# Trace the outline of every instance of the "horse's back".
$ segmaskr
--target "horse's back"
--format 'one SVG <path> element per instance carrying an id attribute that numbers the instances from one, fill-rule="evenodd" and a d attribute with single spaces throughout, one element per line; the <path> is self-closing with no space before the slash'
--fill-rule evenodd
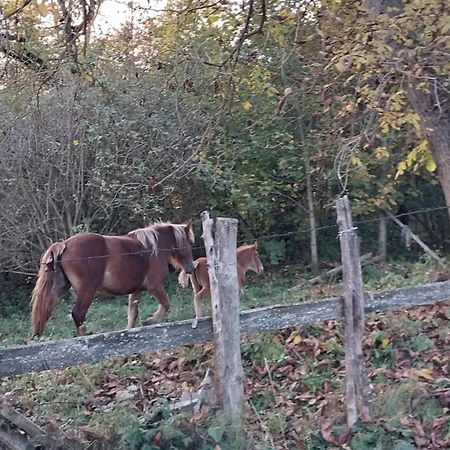
<path id="1" fill-rule="evenodd" d="M 99 261 L 114 258 L 125 258 L 129 256 L 140 257 L 145 256 L 144 248 L 140 242 L 128 236 L 110 236 L 89 232 L 75 235 L 65 241 L 66 247 L 66 255 L 70 252 L 72 257 L 84 258 L 87 260 L 93 260 L 98 259 Z"/>
<path id="2" fill-rule="evenodd" d="M 106 250 L 105 236 L 95 233 L 89 232 L 87 233 L 81 233 L 73 236 L 69 238 L 65 241 L 66 248 L 65 255 L 66 253 L 65 259 L 67 259 L 67 255 L 69 252 L 72 253 L 72 258 L 75 255 L 79 255 L 79 257 L 87 256 L 105 255 Z"/>
<path id="3" fill-rule="evenodd" d="M 139 241 L 127 236 L 106 236 L 95 233 L 83 233 L 74 236 L 65 241 L 66 249 L 61 259 L 64 270 L 72 285 L 77 291 L 84 288 L 95 289 L 108 294 L 115 295 L 128 294 L 142 289 L 145 277 L 147 273 L 149 256 Z"/>

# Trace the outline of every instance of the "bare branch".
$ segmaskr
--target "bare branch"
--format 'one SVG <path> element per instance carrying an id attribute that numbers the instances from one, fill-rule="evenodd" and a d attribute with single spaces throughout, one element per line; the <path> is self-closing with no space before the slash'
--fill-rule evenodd
<path id="1" fill-rule="evenodd" d="M 30 4 L 32 0 L 25 0 L 23 4 L 7 15 L 1 19 L 0 20 L 1 22 L 5 21 L 15 15 L 21 12 L 24 8 Z"/>

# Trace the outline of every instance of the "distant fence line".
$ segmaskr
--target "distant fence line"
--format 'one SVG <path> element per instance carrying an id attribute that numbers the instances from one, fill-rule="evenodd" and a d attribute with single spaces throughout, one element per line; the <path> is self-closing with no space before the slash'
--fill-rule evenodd
<path id="1" fill-rule="evenodd" d="M 309 233 L 313 231 L 318 231 L 334 229 L 338 227 L 336 223 L 331 225 L 326 225 L 314 228 L 309 228 L 281 233 L 276 233 L 258 236 L 251 238 L 259 241 L 292 236 Z M 425 208 L 408 212 L 397 214 L 395 215 L 385 210 L 381 210 L 386 214 L 386 219 L 392 220 L 395 223 L 399 224 L 398 219 L 407 216 L 430 212 L 434 212 L 447 210 L 450 208 L 446 206 L 442 207 Z M 0 269 L 0 273 L 12 273 L 27 276 L 37 276 L 37 272 L 27 272 L 20 270 L 16 270 Z M 369 224 L 378 222 L 381 220 L 380 215 L 374 218 L 364 219 L 354 222 L 354 226 Z M 191 246 L 191 250 L 201 250 L 205 247 L 201 245 L 199 246 Z M 249 239 L 237 240 L 238 245 L 249 241 Z M 118 256 L 124 255 L 122 256 L 128 255 L 128 253 L 123 253 Z M 93 257 L 87 257 L 85 258 L 77 258 L 80 259 L 89 259 Z M 145 250 L 138 253 L 145 253 L 149 251 Z M 409 228 L 403 224 L 401 226 L 405 228 Z M 102 258 L 101 256 L 93 258 Z M 417 243 L 421 246 L 421 243 Z"/>

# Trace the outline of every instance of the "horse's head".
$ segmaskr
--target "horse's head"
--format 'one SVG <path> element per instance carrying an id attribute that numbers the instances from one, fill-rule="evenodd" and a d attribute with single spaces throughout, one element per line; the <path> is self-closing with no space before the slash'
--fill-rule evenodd
<path id="1" fill-rule="evenodd" d="M 262 273 L 265 270 L 259 256 L 258 249 L 258 243 L 256 242 L 251 245 L 245 245 L 241 246 L 238 250 L 238 256 L 240 263 L 244 268 L 244 270 L 250 270 L 258 274 Z"/>
<path id="2" fill-rule="evenodd" d="M 251 246 L 253 249 L 252 255 L 252 259 L 253 267 L 251 268 L 255 273 L 259 274 L 263 272 L 264 268 L 262 262 L 261 262 L 258 250 L 258 243 L 256 242 Z"/>
<path id="3" fill-rule="evenodd" d="M 175 266 L 183 269 L 188 274 L 192 273 L 195 269 L 195 265 L 193 259 L 191 247 L 195 240 L 194 234 L 192 228 L 192 220 L 190 219 L 186 224 L 178 225 L 173 225 L 173 229 L 175 238 L 175 243 L 171 255 L 172 261 Z"/>

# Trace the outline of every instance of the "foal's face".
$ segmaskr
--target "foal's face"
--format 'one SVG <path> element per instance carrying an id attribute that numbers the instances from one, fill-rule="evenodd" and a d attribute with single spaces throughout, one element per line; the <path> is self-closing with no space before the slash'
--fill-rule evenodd
<path id="1" fill-rule="evenodd" d="M 264 270 L 264 268 L 259 256 L 257 243 L 255 243 L 252 247 L 253 252 L 252 253 L 252 263 L 249 269 L 254 271 L 257 274 L 261 274 Z"/>

